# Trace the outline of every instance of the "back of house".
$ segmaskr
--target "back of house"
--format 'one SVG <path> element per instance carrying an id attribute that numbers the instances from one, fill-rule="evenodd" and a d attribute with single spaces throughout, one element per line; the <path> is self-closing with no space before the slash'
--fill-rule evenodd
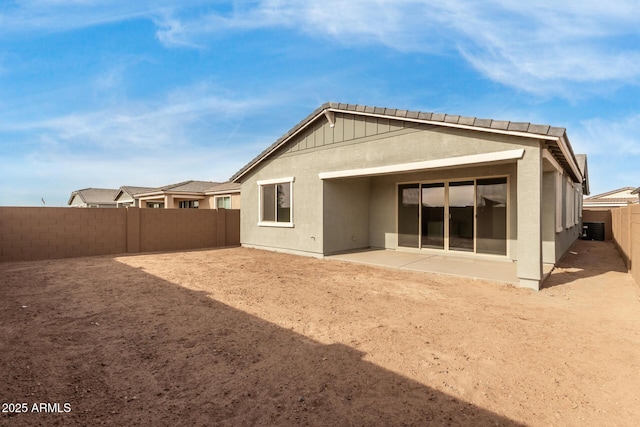
<path id="1" fill-rule="evenodd" d="M 556 263 L 580 234 L 581 199 L 588 192 L 586 157 L 578 163 L 564 129 L 550 126 L 345 104 L 326 103 L 313 112 L 236 173 L 230 180 L 241 184 L 241 242 L 245 246 L 318 256 L 370 247 L 472 257 L 490 257 L 515 261 L 521 286 L 539 289 L 543 276 L 543 263 Z"/>

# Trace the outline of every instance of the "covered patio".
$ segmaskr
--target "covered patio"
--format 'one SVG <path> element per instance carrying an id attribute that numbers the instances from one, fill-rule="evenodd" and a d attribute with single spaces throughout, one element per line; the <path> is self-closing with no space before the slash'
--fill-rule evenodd
<path id="1" fill-rule="evenodd" d="M 325 259 L 351 262 L 405 270 L 449 275 L 497 282 L 518 285 L 519 281 L 517 274 L 517 262 L 506 259 L 494 259 L 465 256 L 457 256 L 449 254 L 444 255 L 432 253 L 422 253 L 395 250 L 377 249 L 366 249 L 325 256 Z M 553 264 L 543 263 L 543 282 L 553 270 Z"/>

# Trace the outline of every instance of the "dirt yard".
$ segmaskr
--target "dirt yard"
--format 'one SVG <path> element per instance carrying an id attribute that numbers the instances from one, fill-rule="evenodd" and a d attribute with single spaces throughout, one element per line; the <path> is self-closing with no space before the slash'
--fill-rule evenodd
<path id="1" fill-rule="evenodd" d="M 611 243 L 578 242 L 540 293 L 499 284 L 421 273 L 415 273 L 238 248 L 175 253 L 0 264 L 0 400 L 3 405 L 0 424 L 13 426 L 56 425 L 364 425 L 601 425 L 636 426 L 640 417 L 640 288 L 631 280 Z"/>

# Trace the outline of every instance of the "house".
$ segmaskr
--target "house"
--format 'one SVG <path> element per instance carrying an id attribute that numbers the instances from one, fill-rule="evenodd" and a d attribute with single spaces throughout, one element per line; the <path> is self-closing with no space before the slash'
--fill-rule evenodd
<path id="1" fill-rule="evenodd" d="M 85 189 L 77 190 L 72 192 L 68 201 L 67 205 L 72 207 L 93 208 L 116 208 L 116 203 L 114 199 L 119 190 L 116 189 L 87 188 Z"/>
<path id="2" fill-rule="evenodd" d="M 214 209 L 224 208 L 227 209 L 240 209 L 241 204 L 240 185 L 232 182 L 225 182 L 216 185 L 203 192 L 208 199 L 208 207 Z"/>
<path id="3" fill-rule="evenodd" d="M 465 255 L 474 258 L 490 258 L 516 262 L 520 286 L 539 289 L 543 278 L 543 263 L 556 263 L 581 233 L 581 199 L 589 191 L 585 156 L 581 169 L 564 129 L 551 126 L 346 104 L 326 103 L 314 111 L 237 172 L 230 180 L 241 184 L 241 242 L 243 246 L 276 250 L 319 257 L 340 252 L 371 248 L 432 253 L 448 256 Z"/>
<path id="4" fill-rule="evenodd" d="M 583 203 L 583 218 L 584 238 L 590 240 L 611 240 L 613 236 L 612 221 L 612 215 L 611 210 L 617 208 L 639 203 L 638 193 L 640 192 L 640 188 L 628 187 L 624 187 L 603 193 L 584 198 Z"/>
<path id="5" fill-rule="evenodd" d="M 139 207 L 139 199 L 135 197 L 135 195 L 149 192 L 155 190 L 155 188 L 151 187 L 121 186 L 116 195 L 114 199 L 118 207 Z"/>
<path id="6" fill-rule="evenodd" d="M 219 208 L 236 209 L 240 209 L 240 188 L 239 184 L 226 182 L 222 183 L 207 181 L 197 181 L 191 180 L 183 182 L 149 190 L 134 194 L 140 208 L 186 208 L 215 209 Z"/>
<path id="7" fill-rule="evenodd" d="M 638 193 L 640 188 L 630 187 L 621 188 L 584 198 L 583 205 L 585 209 L 596 210 L 608 210 L 612 208 L 626 206 L 630 204 L 635 204 L 639 203 Z"/>

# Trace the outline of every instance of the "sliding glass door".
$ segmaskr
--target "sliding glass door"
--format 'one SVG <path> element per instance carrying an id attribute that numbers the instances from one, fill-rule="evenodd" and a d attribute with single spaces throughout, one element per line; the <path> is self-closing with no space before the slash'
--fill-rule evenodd
<path id="1" fill-rule="evenodd" d="M 463 182 L 453 182 L 449 183 L 449 250 L 467 251 L 474 252 L 474 181 L 465 181 Z"/>
<path id="2" fill-rule="evenodd" d="M 500 255 L 507 255 L 507 177 L 431 183 L 412 183 L 398 185 L 398 246 L 412 248 L 426 248 Z"/>
<path id="3" fill-rule="evenodd" d="M 420 205 L 420 184 L 401 184 L 398 189 L 398 245 L 404 247 L 419 248 L 419 237 Z"/>
<path id="4" fill-rule="evenodd" d="M 478 179 L 476 185 L 476 222 L 477 226 L 476 247 L 476 251 L 480 253 L 502 255 L 506 255 L 507 207 L 507 185 L 506 178 L 494 178 L 492 179 Z"/>
<path id="5" fill-rule="evenodd" d="M 422 241 L 421 247 L 444 249 L 445 226 L 444 222 L 445 214 L 445 187 L 444 183 L 438 183 L 434 184 L 422 184 L 421 191 L 421 233 Z"/>

